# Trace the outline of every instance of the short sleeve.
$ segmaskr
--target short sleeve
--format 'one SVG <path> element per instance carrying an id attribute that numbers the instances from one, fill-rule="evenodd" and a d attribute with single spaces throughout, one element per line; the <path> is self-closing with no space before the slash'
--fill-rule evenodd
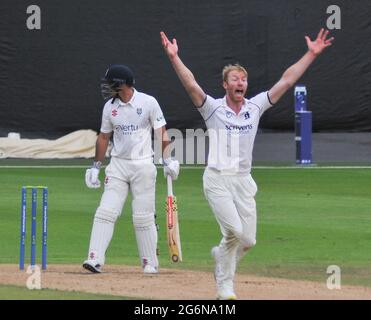
<path id="1" fill-rule="evenodd" d="M 212 115 L 218 107 L 215 99 L 208 95 L 207 95 L 204 103 L 201 108 L 197 108 L 204 120 L 207 121 Z"/>
<path id="2" fill-rule="evenodd" d="M 111 120 L 111 106 L 108 104 L 106 104 L 103 110 L 102 120 L 101 127 L 100 131 L 103 133 L 109 133 L 113 131 L 113 128 Z"/>
<path id="3" fill-rule="evenodd" d="M 270 101 L 269 94 L 268 96 L 268 91 L 264 92 L 263 92 L 250 99 L 250 102 L 258 106 L 259 110 L 260 116 L 262 116 L 264 112 L 273 106 L 273 105 Z"/>
<path id="4" fill-rule="evenodd" d="M 162 127 L 166 125 L 166 122 L 162 111 L 156 99 L 154 98 L 152 98 L 151 104 L 151 108 L 150 119 L 153 129 L 157 129 Z"/>

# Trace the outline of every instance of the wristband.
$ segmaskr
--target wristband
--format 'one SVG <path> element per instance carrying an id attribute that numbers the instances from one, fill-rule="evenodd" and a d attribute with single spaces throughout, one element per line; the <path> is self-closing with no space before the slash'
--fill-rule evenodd
<path id="1" fill-rule="evenodd" d="M 168 159 L 163 159 L 163 164 L 164 166 L 168 166 L 172 161 L 172 159 L 170 158 L 166 158 Z"/>
<path id="2" fill-rule="evenodd" d="M 100 170 L 101 166 L 102 166 L 102 162 L 100 161 L 94 161 L 93 163 L 93 167 L 99 170 Z"/>

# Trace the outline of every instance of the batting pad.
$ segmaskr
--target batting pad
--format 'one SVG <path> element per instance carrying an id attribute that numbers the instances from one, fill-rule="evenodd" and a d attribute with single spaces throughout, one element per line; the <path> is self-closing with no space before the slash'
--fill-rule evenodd
<path id="1" fill-rule="evenodd" d="M 96 219 L 112 223 L 115 223 L 120 214 L 120 212 L 111 208 L 105 207 L 101 205 L 101 206 L 98 207 L 96 211 L 95 218 Z"/>
<path id="2" fill-rule="evenodd" d="M 139 254 L 141 261 L 142 267 L 148 264 L 154 267 L 158 268 L 157 249 L 157 238 L 158 240 L 157 229 L 155 223 L 154 202 L 152 201 L 141 199 L 134 200 L 132 205 L 133 209 L 133 223 L 134 225 Z"/>
<path id="3" fill-rule="evenodd" d="M 105 254 L 113 235 L 114 227 L 114 223 L 110 221 L 104 220 L 98 217 L 95 217 L 92 230 L 89 248 L 89 254 L 88 259 L 96 260 L 100 265 L 104 265 L 105 259 Z M 93 258 L 90 256 L 93 251 L 95 254 Z"/>

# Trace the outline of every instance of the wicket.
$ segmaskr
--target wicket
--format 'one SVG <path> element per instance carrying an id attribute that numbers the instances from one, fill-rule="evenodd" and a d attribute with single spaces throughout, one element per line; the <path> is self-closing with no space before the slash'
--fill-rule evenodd
<path id="1" fill-rule="evenodd" d="M 48 219 L 48 188 L 44 186 L 22 186 L 21 217 L 21 225 L 20 248 L 20 259 L 19 266 L 20 270 L 24 270 L 25 254 L 26 225 L 27 207 L 27 191 L 31 189 L 31 199 L 32 201 L 31 210 L 31 266 L 33 269 L 36 264 L 36 228 L 37 206 L 37 200 L 38 190 L 41 189 L 43 190 L 42 208 L 42 270 L 46 270 L 47 266 L 47 247 L 48 225 L 47 227 Z"/>

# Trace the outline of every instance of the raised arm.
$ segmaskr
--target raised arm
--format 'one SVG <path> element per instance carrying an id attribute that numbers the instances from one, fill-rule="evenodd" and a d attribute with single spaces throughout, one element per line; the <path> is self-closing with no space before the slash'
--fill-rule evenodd
<path id="1" fill-rule="evenodd" d="M 277 103 L 282 96 L 298 81 L 308 68 L 313 62 L 327 47 L 331 45 L 334 38 L 332 37 L 328 39 L 329 31 L 324 29 L 321 29 L 316 39 L 317 40 L 312 41 L 307 35 L 305 38 L 307 43 L 308 49 L 307 53 L 296 63 L 287 69 L 283 74 L 281 78 L 269 91 L 269 95 L 270 99 L 273 104 Z"/>
<path id="2" fill-rule="evenodd" d="M 201 107 L 205 100 L 206 95 L 202 89 L 196 81 L 194 76 L 191 71 L 187 68 L 181 60 L 178 55 L 178 48 L 176 38 L 171 43 L 164 32 L 160 32 L 161 40 L 164 49 L 175 71 L 193 103 L 197 108 Z"/>

